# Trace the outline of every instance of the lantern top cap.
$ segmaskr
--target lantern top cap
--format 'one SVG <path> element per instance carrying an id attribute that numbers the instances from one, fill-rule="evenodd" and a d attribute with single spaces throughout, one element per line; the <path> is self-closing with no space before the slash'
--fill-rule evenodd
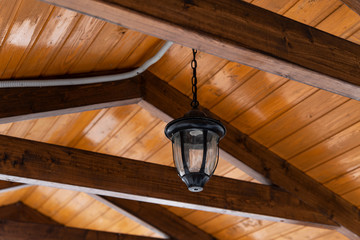
<path id="1" fill-rule="evenodd" d="M 209 130 L 215 133 L 219 136 L 219 139 L 221 139 L 225 136 L 226 132 L 226 128 L 224 126 L 220 121 L 207 117 L 205 113 L 197 109 L 193 109 L 187 113 L 182 118 L 176 119 L 168 123 L 165 128 L 165 135 L 171 140 L 174 134 L 182 130 L 191 129 L 196 129 Z"/>

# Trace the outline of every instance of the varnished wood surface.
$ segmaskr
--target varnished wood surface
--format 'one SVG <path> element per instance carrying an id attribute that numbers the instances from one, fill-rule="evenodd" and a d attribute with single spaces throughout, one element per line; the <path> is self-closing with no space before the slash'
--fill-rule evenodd
<path id="1" fill-rule="evenodd" d="M 180 44 L 198 49 L 217 56 L 295 80 L 352 98 L 360 101 L 360 84 L 357 75 L 359 75 L 357 64 L 360 53 L 360 46 L 333 36 L 306 25 L 290 20 L 284 17 L 242 1 L 222 0 L 224 1 L 188 2 L 184 4 L 178 1 L 141 1 L 131 2 L 119 0 L 105 1 L 99 1 L 83 0 L 75 3 L 68 0 L 46 0 L 46 2 L 78 11 L 99 18 L 164 39 L 170 40 Z M 221 7 L 221 12 L 212 11 Z M 210 19 L 208 15 L 215 15 Z"/>
<path id="2" fill-rule="evenodd" d="M 181 181 L 175 173 L 175 169 L 165 166 L 80 150 L 4 136 L 0 136 L 1 157 L 2 161 L 0 165 L 1 178 L 28 184 L 37 184 L 87 192 L 94 194 L 105 195 L 148 202 L 203 210 L 237 215 L 251 216 L 279 221 L 308 224 L 330 228 L 338 228 L 336 224 L 289 194 L 277 188 L 270 186 L 218 177 L 212 177 L 212 184 L 202 192 L 196 195 L 187 190 L 185 186 L 175 192 L 172 190 L 179 186 Z"/>
<path id="3" fill-rule="evenodd" d="M 343 2 L 357 13 L 360 15 L 360 2 L 356 0 L 342 0 Z"/>
<path id="4" fill-rule="evenodd" d="M 201 77 L 199 91 L 200 102 L 220 116 L 231 115 L 229 121 L 242 131 L 252 136 L 255 140 L 268 147 L 278 143 L 315 121 L 319 122 L 303 132 L 306 136 L 304 142 L 316 136 L 317 140 L 313 141 L 302 150 L 301 156 L 311 156 L 311 167 L 302 162 L 303 157 L 295 158 L 292 164 L 302 168 L 313 177 L 358 207 L 360 197 L 358 172 L 360 151 L 358 141 L 356 123 L 360 119 L 352 112 L 360 107 L 355 104 L 352 108 L 343 108 L 336 112 L 346 111 L 353 116 L 354 121 L 344 121 L 347 117 L 346 112 L 329 135 L 326 128 L 316 128 L 327 121 L 325 116 L 335 110 L 347 101 L 347 98 L 323 91 L 306 90 L 301 83 L 297 85 L 303 93 L 296 95 L 296 85 L 288 83 L 272 86 L 273 78 L 279 81 L 277 77 L 267 73 L 263 78 L 257 79 L 256 70 L 239 64 L 223 61 L 219 58 L 200 52 L 198 71 Z M 154 117 L 136 107 L 124 107 L 109 111 L 103 110 L 0 125 L 0 131 L 5 134 L 80 148 L 118 155 L 128 152 L 128 156 L 147 161 L 171 165 L 171 147 L 166 138 L 149 129 L 159 124 Z M 17 68 L 11 74 L 12 78 L 45 76 L 45 69 L 63 47 L 65 42 L 75 38 L 68 36 L 77 33 L 73 30 L 81 15 L 55 6 L 40 32 L 33 33 L 33 23 L 30 17 L 28 31 L 18 31 L 28 16 L 26 10 L 36 6 L 40 8 L 41 14 L 48 14 L 45 5 L 30 0 L 22 1 L 5 1 L 0 6 L 0 43 L 6 43 L 2 48 L 11 47 L 11 50 L 2 49 L 2 55 L 15 53 L 22 55 L 15 57 L 12 64 L 21 59 Z M 152 47 L 156 42 L 139 33 L 105 23 L 86 51 L 73 51 L 84 55 L 69 67 L 59 61 L 56 67 L 61 74 L 110 70 L 125 66 L 130 58 L 132 63 L 151 55 Z M 360 42 L 359 26 L 360 22 L 357 14 L 337 0 L 318 0 L 314 1 L 302 0 L 256 0 L 251 3 L 356 43 Z M 331 236 L 341 239 L 338 234 L 309 228 L 301 229 L 295 225 L 246 220 L 234 217 L 224 217 L 209 215 L 205 212 L 187 212 L 186 219 L 203 225 L 206 230 L 215 233 L 219 239 L 273 239 L 288 236 L 295 239 L 332 239 Z M 189 94 L 191 72 L 189 65 L 192 50 L 175 44 L 151 71 L 185 93 Z M 42 210 L 50 212 L 57 211 L 49 206 L 63 206 L 69 209 L 74 209 L 80 198 L 75 198 L 71 205 L 71 195 L 54 191 L 55 196 L 49 198 Z M 221 159 L 216 173 L 237 179 L 250 180 L 253 179 Z M 6 193 L 0 197 L 0 204 L 16 201 L 29 193 L 25 189 Z M 90 225 L 97 228 L 102 224 L 109 227 L 111 217 L 118 219 L 112 211 L 101 217 L 99 208 L 98 220 Z M 148 232 L 143 228 L 132 229 L 134 225 L 124 220 L 122 224 L 118 223 L 113 227 L 113 231 L 126 230 L 140 232 Z M 36 38 L 26 50 L 14 39 L 24 33 L 26 42 L 32 35 Z M 144 153 L 137 152 L 134 143 L 146 136 L 147 140 L 138 144 Z M 250 90 L 264 87 L 259 96 L 252 97 Z M 284 148 L 278 148 L 276 153 L 288 152 L 288 146 L 284 144 Z M 83 226 L 79 217 L 73 224 Z M 125 136 L 131 136 L 131 141 L 124 141 Z M 287 95 L 287 89 L 291 90 L 295 95 Z M 76 208 L 91 213 L 88 208 Z M 60 219 L 66 215 L 58 214 L 56 219 Z M 150 148 L 153 144 L 160 145 L 154 149 Z M 61 204 L 56 199 L 65 199 Z M 75 28 L 81 30 L 87 31 L 87 28 Z M 243 99 L 236 106 L 237 99 Z M 3 70 L 7 65 L 0 65 Z M 128 125 L 133 127 L 126 131 Z M 34 195 L 43 192 L 39 190 Z M 80 47 L 77 42 L 72 43 Z"/>
<path id="5" fill-rule="evenodd" d="M 192 225 L 175 214 L 163 207 L 159 205 L 149 203 L 133 201 L 129 200 L 109 197 L 103 197 L 108 201 L 127 212 L 137 217 L 142 220 L 147 222 L 169 236 L 171 238 L 180 240 L 184 239 L 185 240 L 193 238 L 198 239 L 211 240 L 215 240 L 215 238 L 193 225 Z"/>
<path id="6" fill-rule="evenodd" d="M 100 240 L 104 239 L 115 240 L 159 240 L 159 238 L 146 237 L 130 235 L 87 230 L 80 229 L 61 226 L 50 224 L 45 224 L 24 222 L 7 220 L 0 220 L 0 226 L 1 224 L 0 233 L 0 239 L 3 240 L 9 239 L 18 240 L 35 240 L 39 239 L 50 240 L 60 240 L 64 239 L 85 240 Z"/>
<path id="7" fill-rule="evenodd" d="M 37 223 L 54 224 L 58 225 L 59 224 L 50 218 L 42 214 L 21 202 L 16 203 L 0 207 L 0 219 L 10 220 L 13 221 L 28 222 Z"/>
<path id="8" fill-rule="evenodd" d="M 133 78 L 113 83 L 108 83 L 59 87 L 31 88 L 24 89 L 20 88 L 7 89 L 7 88 L 0 89 L 1 95 L 0 105 L 2 110 L 0 117 L 0 123 L 13 122 L 30 119 L 51 116 L 55 116 L 78 112 L 107 108 L 117 106 L 133 104 L 138 102 L 142 96 L 140 86 L 140 77 Z"/>

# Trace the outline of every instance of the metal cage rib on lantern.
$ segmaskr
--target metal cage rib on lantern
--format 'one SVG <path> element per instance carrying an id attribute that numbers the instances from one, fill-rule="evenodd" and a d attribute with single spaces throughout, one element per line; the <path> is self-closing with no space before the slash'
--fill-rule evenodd
<path id="1" fill-rule="evenodd" d="M 197 82 L 196 75 L 196 68 L 197 64 L 195 59 L 196 51 L 193 49 L 194 59 L 191 65 L 193 69 L 193 76 L 192 80 L 193 86 L 193 100 L 191 106 L 194 108 L 186 114 L 182 118 L 176 119 L 167 124 L 165 128 L 165 135 L 172 141 L 173 151 L 173 160 L 179 175 L 185 183 L 190 191 L 194 192 L 198 192 L 202 191 L 205 183 L 207 182 L 214 172 L 217 166 L 219 155 L 219 151 L 218 142 L 224 137 L 226 130 L 224 126 L 217 120 L 207 117 L 204 113 L 197 109 L 199 104 L 197 100 L 197 90 L 196 86 Z"/>

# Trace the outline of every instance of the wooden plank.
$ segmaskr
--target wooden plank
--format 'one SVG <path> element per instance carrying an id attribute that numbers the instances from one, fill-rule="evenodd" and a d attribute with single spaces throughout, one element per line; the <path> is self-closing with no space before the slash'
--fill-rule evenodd
<path id="1" fill-rule="evenodd" d="M 133 1 L 119 0 L 84 0 L 75 2 L 70 0 L 44 0 L 44 1 L 106 20 L 151 35 L 187 46 L 224 58 L 292 79 L 355 99 L 360 100 L 360 81 L 358 77 L 360 73 L 358 66 L 360 51 L 360 46 L 277 14 L 242 1 L 230 0 L 217 1 L 213 0 L 195 2 L 191 1 L 185 3 L 175 0 L 150 1 L 146 0 Z M 212 9 L 222 9 L 216 12 Z"/>
<path id="2" fill-rule="evenodd" d="M 360 1 L 358 0 L 340 0 L 343 2 L 350 8 L 358 14 L 360 15 Z"/>
<path id="3" fill-rule="evenodd" d="M 4 123 L 24 120 L 28 119 L 46 117 L 97 109 L 137 103 L 141 97 L 141 93 L 139 77 L 116 82 L 108 83 L 74 86 L 35 88 L 16 88 L 10 89 L 4 88 L 0 90 L 1 99 L 0 104 L 1 111 L 0 116 L 0 123 Z"/>
<path id="4" fill-rule="evenodd" d="M 16 12 L 16 16 L 3 41 L 0 52 L 1 56 L 0 61 L 0 77 L 3 79 L 8 79 L 12 77 L 19 65 L 24 59 L 37 39 L 48 19 L 48 18 L 54 7 L 43 3 L 39 1 L 30 0 L 28 1 L 21 1 L 19 8 Z M 3 2 L 2 5 L 7 3 Z"/>
<path id="5" fill-rule="evenodd" d="M 49 224 L 30 223 L 17 221 L 5 220 L 0 220 L 0 239 L 25 240 L 36 240 L 40 239 L 47 240 L 61 240 L 65 239 L 84 240 L 92 239 L 95 240 L 105 239 L 110 240 L 155 240 L 160 238 L 145 237 L 132 235 L 130 235 L 113 233 L 73 228 L 68 227 Z"/>
<path id="6" fill-rule="evenodd" d="M 274 184 L 278 186 L 297 197 L 321 213 L 343 226 L 342 230 L 349 238 L 360 239 L 360 219 L 358 218 L 360 210 L 331 191 L 266 148 L 238 130 L 211 112 L 206 109 L 202 109 L 211 117 L 221 120 L 227 129 L 227 134 L 220 144 L 224 158 L 236 165 L 250 175 L 256 178 L 260 181 L 269 180 Z M 145 84 L 144 107 L 149 106 L 161 113 L 165 120 L 182 117 L 189 109 L 191 99 L 175 89 L 165 82 L 159 79 L 147 71 L 142 77 L 146 79 Z M 264 176 L 267 178 L 260 177 L 258 176 Z"/>
<path id="7" fill-rule="evenodd" d="M 108 197 L 104 197 L 92 194 L 88 195 L 96 200 L 96 201 L 109 208 L 114 212 L 116 212 L 120 215 L 124 216 L 129 219 L 140 225 L 139 227 L 147 230 L 164 238 L 169 238 L 169 236 L 160 229 L 165 228 L 166 230 L 166 225 L 170 223 L 165 220 L 167 210 L 163 207 L 165 215 L 164 217 L 161 213 L 161 211 L 157 213 L 152 211 L 153 217 L 157 218 L 157 222 L 153 226 L 152 222 L 147 221 L 146 216 L 144 218 L 138 214 L 134 213 L 130 211 L 132 205 L 136 206 L 136 203 L 145 204 L 145 209 L 148 204 L 150 208 L 153 204 L 128 200 Z M 129 210 L 122 207 L 121 202 L 123 201 L 125 203 L 129 203 Z M 162 222 L 162 225 L 157 225 L 158 221 Z M 119 204 L 117 204 L 117 200 L 119 200 Z M 154 205 L 157 206 L 161 205 Z"/>
<path id="8" fill-rule="evenodd" d="M 292 197 L 286 192 L 270 186 L 219 177 L 214 176 L 203 192 L 198 194 L 194 194 L 187 190 L 173 168 L 165 166 L 80 150 L 5 136 L 0 136 L 1 161 L 0 166 L 0 179 L 37 185 L 43 185 L 95 194 L 129 199 L 194 209 L 252 217 L 264 218 L 270 220 L 314 225 L 333 228 L 334 223 L 305 205 L 297 199 Z"/>
<path id="9" fill-rule="evenodd" d="M 117 207 L 138 218 L 148 223 L 152 226 L 158 229 L 167 235 L 172 239 L 182 240 L 195 239 L 210 239 L 208 240 L 215 239 L 211 235 L 191 224 L 165 208 L 159 205 L 143 202 L 134 201 L 123 199 L 108 197 L 104 197 L 105 200 L 111 203 Z"/>

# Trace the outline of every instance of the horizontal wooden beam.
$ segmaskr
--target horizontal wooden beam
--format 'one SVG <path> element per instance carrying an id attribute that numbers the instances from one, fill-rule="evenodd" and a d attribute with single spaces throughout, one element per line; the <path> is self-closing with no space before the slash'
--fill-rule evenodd
<path id="1" fill-rule="evenodd" d="M 43 0 L 46 2 L 67 8 L 151 35 L 190 47 L 236 62 L 250 66 L 323 89 L 355 99 L 360 100 L 360 70 L 359 66 L 360 58 L 360 46 L 348 41 L 250 4 L 243 1 L 233 0 L 180 1 L 176 0 L 140 0 L 136 1 L 120 0 Z"/>
<path id="2" fill-rule="evenodd" d="M 138 76 L 133 78 L 114 82 L 75 86 L 52 87 L 36 88 L 0 88 L 0 124 L 5 123 L 37 118 L 60 115 L 97 109 L 106 108 L 137 103 L 141 98 L 140 80 Z"/>
<path id="3" fill-rule="evenodd" d="M 279 221 L 331 228 L 338 226 L 322 215 L 312 210 L 296 198 L 284 191 L 270 186 L 219 177 L 213 177 L 203 192 L 196 194 L 189 192 L 176 173 L 175 169 L 170 167 L 133 160 L 70 148 L 5 136 L 0 136 L 0 179 L 10 181 L 61 188 L 101 195 L 194 209 Z"/>
<path id="4" fill-rule="evenodd" d="M 176 215 L 160 205 L 143 202 L 135 201 L 124 199 L 109 197 L 103 197 L 105 201 L 101 201 L 106 204 L 110 202 L 110 206 L 119 208 L 137 218 L 149 223 L 154 227 L 158 229 L 168 235 L 171 239 L 184 240 L 194 239 L 209 240 L 215 240 L 215 238 L 209 234 L 188 222 Z"/>
<path id="5" fill-rule="evenodd" d="M 274 184 L 285 190 L 315 209 L 320 213 L 342 226 L 341 231 L 352 239 L 360 239 L 360 210 L 327 188 L 281 158 L 262 145 L 258 143 L 229 124 L 218 116 L 206 109 L 199 107 L 210 117 L 220 120 L 227 127 L 227 133 L 223 140 L 220 142 L 220 146 L 223 151 L 223 157 L 235 165 L 246 171 L 254 177 L 263 176 L 269 180 Z M 139 104 L 150 109 L 156 109 L 162 113 L 153 112 L 153 114 L 167 116 L 166 118 L 178 118 L 184 115 L 189 109 L 191 99 L 155 76 L 148 72 L 143 73 L 145 93 L 143 103 Z M 260 177 L 259 180 L 264 181 L 264 177 Z M 242 167 L 246 164 L 246 168 Z"/>
<path id="6" fill-rule="evenodd" d="M 37 223 L 33 223 L 17 221 L 7 220 L 0 220 L 0 239 L 23 240 L 62 240 L 66 239 L 77 240 L 132 240 L 159 240 L 160 238 L 145 237 L 132 235 L 121 234 L 89 230 L 80 229 L 51 224 Z"/>

